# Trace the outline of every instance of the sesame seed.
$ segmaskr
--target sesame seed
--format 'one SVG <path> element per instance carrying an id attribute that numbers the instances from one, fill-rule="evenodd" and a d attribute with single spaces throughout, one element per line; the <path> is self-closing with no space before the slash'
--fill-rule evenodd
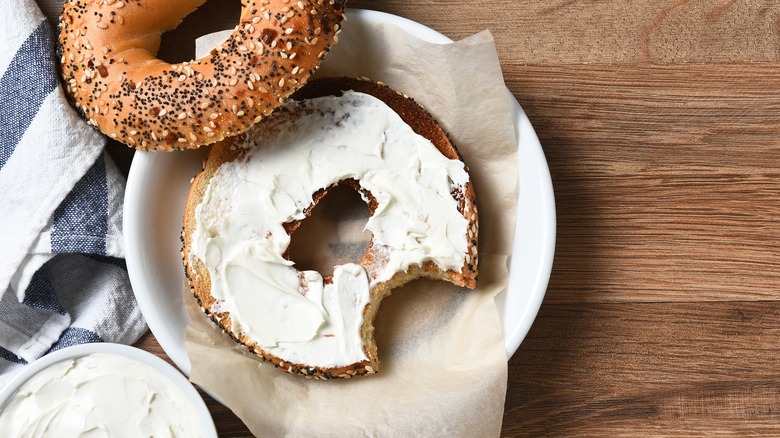
<path id="1" fill-rule="evenodd" d="M 232 78 L 229 82 L 229 85 L 232 86 L 236 85 L 237 84 L 237 80 L 236 78 Z"/>
<path id="2" fill-rule="evenodd" d="M 278 84 L 280 86 L 278 87 L 283 87 L 285 83 L 285 79 L 283 78 L 281 78 Z"/>
<path id="3" fill-rule="evenodd" d="M 254 89 L 254 87 L 251 81 L 247 81 L 246 84 L 249 89 L 252 90 Z"/>
<path id="4" fill-rule="evenodd" d="M 96 27 L 100 29 L 105 29 L 109 26 L 107 24 L 100 22 L 96 24 Z"/>
<path id="5" fill-rule="evenodd" d="M 182 75 L 179 76 L 178 79 L 179 82 L 184 82 L 182 81 L 186 80 L 187 76 L 182 74 Z"/>
<path id="6" fill-rule="evenodd" d="M 164 114 L 167 114 L 167 110 L 166 109 L 162 109 L 159 113 L 160 118 L 161 117 L 166 115 Z"/>
<path id="7" fill-rule="evenodd" d="M 124 3 L 123 1 L 119 1 L 117 2 L 115 7 L 118 9 L 120 9 L 124 7 Z"/>
<path id="8" fill-rule="evenodd" d="M 284 33 L 288 35 L 292 33 L 295 30 L 292 28 L 287 28 Z"/>
<path id="9" fill-rule="evenodd" d="M 190 138 L 194 141 L 198 140 L 197 139 L 197 136 L 193 133 L 190 133 Z"/>
<path id="10" fill-rule="evenodd" d="M 207 126 L 205 126 L 204 125 L 203 130 L 208 133 L 213 132 L 211 128 Z"/>
<path id="11" fill-rule="evenodd" d="M 120 24 L 124 24 L 124 18 L 121 16 L 117 16 L 116 19 L 116 21 Z"/>
<path id="12" fill-rule="evenodd" d="M 207 108 L 210 104 L 210 102 L 209 101 L 205 101 L 201 104 L 200 108 L 203 109 Z"/>
<path id="13" fill-rule="evenodd" d="M 245 114 L 244 111 L 239 111 L 235 114 L 238 114 L 236 115 L 240 117 L 243 116 Z"/>
<path id="14" fill-rule="evenodd" d="M 178 142 L 182 143 L 186 143 L 187 142 L 186 138 L 180 137 L 179 139 L 178 137 Z"/>
<path id="15" fill-rule="evenodd" d="M 187 115 L 186 112 L 181 112 L 178 116 L 177 118 L 180 120 L 185 119 Z"/>

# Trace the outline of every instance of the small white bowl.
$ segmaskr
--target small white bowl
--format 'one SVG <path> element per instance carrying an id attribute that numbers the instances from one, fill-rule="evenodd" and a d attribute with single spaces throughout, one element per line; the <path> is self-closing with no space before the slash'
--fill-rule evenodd
<path id="1" fill-rule="evenodd" d="M 110 343 L 88 343 L 65 348 L 51 353 L 31 363 L 21 370 L 0 392 L 0 412 L 11 397 L 19 390 L 22 385 L 39 372 L 48 367 L 59 362 L 96 353 L 102 353 L 119 355 L 148 365 L 160 372 L 181 390 L 190 402 L 200 420 L 204 438 L 217 438 L 217 433 L 213 420 L 203 400 L 194 387 L 180 372 L 163 360 L 152 354 L 137 348 L 125 345 Z"/>

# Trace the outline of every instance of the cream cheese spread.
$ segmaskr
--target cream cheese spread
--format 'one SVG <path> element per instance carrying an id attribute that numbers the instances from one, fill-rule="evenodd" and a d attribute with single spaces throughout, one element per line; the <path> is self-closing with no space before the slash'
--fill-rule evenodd
<path id="1" fill-rule="evenodd" d="M 195 410 L 182 391 L 163 375 L 149 365 L 116 354 L 96 353 L 56 363 L 42 370 L 27 381 L 9 400 L 0 414 L 0 433 L 6 437 L 79 437 L 88 438 L 111 437 L 198 437 L 203 436 Z"/>
<path id="2" fill-rule="evenodd" d="M 275 114 L 246 135 L 245 152 L 236 160 L 223 164 L 214 175 L 196 212 L 196 222 L 191 253 L 207 266 L 211 282 L 211 294 L 216 300 L 211 312 L 230 311 L 233 332 L 245 334 L 267 352 L 289 362 L 325 367 L 345 366 L 367 359 L 360 332 L 371 287 L 414 265 L 432 261 L 443 270 L 459 270 L 464 266 L 468 222 L 460 212 L 452 193 L 462 191 L 469 178 L 462 161 L 445 158 L 429 140 L 415 133 L 398 115 L 382 101 L 366 94 L 348 91 L 339 97 L 329 96 L 285 104 L 280 117 Z M 291 242 L 283 224 L 305 218 L 305 210 L 311 206 L 313 192 L 353 178 L 379 203 L 365 227 L 373 234 L 374 251 L 384 259 L 369 273 L 357 263 L 335 266 L 332 282 L 325 283 L 320 272 L 298 270 L 283 255 Z"/>

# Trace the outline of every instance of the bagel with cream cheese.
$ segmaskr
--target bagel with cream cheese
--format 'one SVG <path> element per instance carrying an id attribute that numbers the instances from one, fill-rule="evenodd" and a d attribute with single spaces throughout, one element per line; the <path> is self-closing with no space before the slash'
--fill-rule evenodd
<path id="1" fill-rule="evenodd" d="M 196 148 L 242 132 L 269 114 L 307 81 L 338 37 L 346 0 L 244 0 L 239 23 L 226 41 L 203 58 L 177 64 L 170 64 L 156 57 L 162 33 L 178 26 L 182 19 L 206 0 L 71 0 L 65 3 L 59 25 L 58 52 L 66 91 L 78 111 L 88 122 L 110 137 L 137 149 L 162 150 Z"/>
<path id="2" fill-rule="evenodd" d="M 456 285 L 471 288 L 476 286 L 478 218 L 473 187 L 459 153 L 436 121 L 420 105 L 386 86 L 365 80 L 337 78 L 312 81 L 277 111 L 245 133 L 212 146 L 201 172 L 193 179 L 186 205 L 182 236 L 185 271 L 193 293 L 205 313 L 228 334 L 264 360 L 285 371 L 319 379 L 344 378 L 375 373 L 380 369 L 373 323 L 382 299 L 394 288 L 418 278 L 448 281 Z M 371 215 L 366 227 L 373 234 L 368 248 L 359 263 L 336 266 L 332 274 L 297 270 L 287 254 L 290 237 L 330 188 L 343 182 L 357 189 L 368 204 Z"/>

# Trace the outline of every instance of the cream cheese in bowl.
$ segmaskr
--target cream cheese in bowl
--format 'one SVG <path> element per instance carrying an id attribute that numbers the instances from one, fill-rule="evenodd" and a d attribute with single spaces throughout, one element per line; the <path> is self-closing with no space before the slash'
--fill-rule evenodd
<path id="1" fill-rule="evenodd" d="M 4 401 L 0 417 L 0 430 L 4 437 L 216 437 L 213 424 L 203 401 L 185 378 L 162 360 L 135 348 L 111 344 L 88 344 L 57 351 L 30 365 L 0 393 L 0 397 Z"/>

